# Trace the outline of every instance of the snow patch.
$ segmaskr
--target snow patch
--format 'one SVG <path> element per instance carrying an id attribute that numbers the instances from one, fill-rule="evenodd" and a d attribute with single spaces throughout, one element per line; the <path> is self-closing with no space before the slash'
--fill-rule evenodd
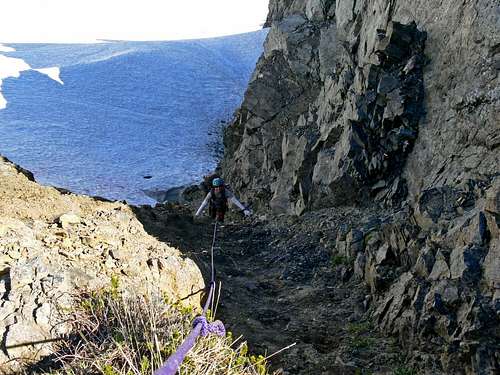
<path id="1" fill-rule="evenodd" d="M 32 69 L 34 70 L 41 73 L 46 75 L 50 78 L 64 86 L 64 82 L 61 80 L 60 75 L 60 68 L 56 67 L 49 67 L 51 68 Z"/>
<path id="2" fill-rule="evenodd" d="M 15 50 L 14 48 L 6 46 L 2 44 L 0 44 L 0 52 L 14 52 Z"/>
<path id="3" fill-rule="evenodd" d="M 9 78 L 19 78 L 21 73 L 22 72 L 32 70 L 39 72 L 49 77 L 62 85 L 64 84 L 60 77 L 60 69 L 57 67 L 34 69 L 22 59 L 18 58 L 8 57 L 0 54 L 0 110 L 5 109 L 7 104 L 6 98 L 2 96 L 2 84 L 4 79 Z M 2 48 L 8 48 L 1 45 Z"/>
<path id="4" fill-rule="evenodd" d="M 5 98 L 3 96 L 1 90 L 2 86 L 2 82 L 0 79 L 0 110 L 5 109 L 7 104 L 7 102 Z"/>
<path id="5" fill-rule="evenodd" d="M 31 68 L 25 61 L 21 59 L 8 57 L 0 54 L 0 110 L 5 109 L 7 104 L 6 100 L 2 94 L 2 84 L 4 79 L 11 77 L 15 78 L 19 78 L 22 71 L 30 70 Z"/>
<path id="6" fill-rule="evenodd" d="M 154 191 L 160 201 L 164 191 L 176 186 L 191 184 L 216 166 L 213 144 L 219 139 L 216 130 L 222 127 L 221 119 L 228 120 L 241 101 L 256 62 L 261 54 L 267 31 L 216 39 L 168 42 L 117 42 L 95 45 L 64 45 L 58 44 L 24 45 L 15 52 L 0 54 L 23 59 L 33 70 L 58 66 L 64 86 L 51 81 L 56 77 L 54 69 L 49 78 L 38 71 L 21 72 L 19 79 L 7 78 L 3 85 L 4 94 L 8 102 L 6 110 L 0 111 L 0 151 L 33 171 L 41 183 L 63 187 L 76 192 L 120 200 L 135 204 L 156 204 L 155 200 L 144 193 Z M 147 156 L 141 152 L 148 149 Z M 150 180 L 143 176 L 154 176 Z"/>
<path id="7" fill-rule="evenodd" d="M 23 59 L 8 57 L 0 54 L 0 80 L 10 77 L 19 78 L 21 72 L 24 71 L 32 69 Z"/>

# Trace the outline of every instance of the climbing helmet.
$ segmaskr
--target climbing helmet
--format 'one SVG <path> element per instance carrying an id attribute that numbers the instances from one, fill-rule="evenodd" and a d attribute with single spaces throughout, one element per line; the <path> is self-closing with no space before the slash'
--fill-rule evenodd
<path id="1" fill-rule="evenodd" d="M 224 184 L 224 182 L 222 178 L 215 178 L 212 183 L 213 187 L 222 187 Z"/>

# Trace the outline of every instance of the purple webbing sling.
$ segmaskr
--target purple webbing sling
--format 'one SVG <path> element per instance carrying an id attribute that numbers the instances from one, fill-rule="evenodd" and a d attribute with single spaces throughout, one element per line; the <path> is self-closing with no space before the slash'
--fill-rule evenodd
<path id="1" fill-rule="evenodd" d="M 202 315 L 196 318 L 193 323 L 193 329 L 183 342 L 178 348 L 176 352 L 171 355 L 162 367 L 155 372 L 155 375 L 175 375 L 187 354 L 194 346 L 199 335 L 206 336 L 211 333 L 221 336 L 225 336 L 225 328 L 221 321 L 216 321 L 210 324 L 207 322 L 206 315 L 208 308 L 212 302 L 215 286 L 214 258 L 213 255 L 215 243 L 217 227 L 217 222 L 215 222 L 211 251 L 211 277 L 210 290 L 203 311 Z"/>

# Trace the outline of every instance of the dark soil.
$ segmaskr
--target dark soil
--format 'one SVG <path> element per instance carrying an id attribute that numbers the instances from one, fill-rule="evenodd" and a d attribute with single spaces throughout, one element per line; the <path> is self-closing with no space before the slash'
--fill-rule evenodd
<path id="1" fill-rule="evenodd" d="M 272 367 L 283 370 L 283 374 L 392 374 L 402 359 L 394 340 L 383 336 L 372 328 L 368 292 L 362 282 L 354 279 L 349 261 L 331 257 L 331 249 L 339 227 L 361 220 L 360 212 L 351 209 L 317 211 L 300 218 L 262 216 L 246 220 L 233 213 L 228 215 L 226 222 L 218 231 L 215 253 L 216 276 L 222 287 L 217 315 L 235 336 L 242 335 L 254 352 L 270 355 L 292 344 L 297 344 L 271 358 Z M 184 205 L 170 204 L 136 208 L 136 214 L 148 232 L 162 241 L 178 248 L 197 263 L 209 282 L 210 247 L 214 224 L 206 218 L 193 220 L 192 213 L 202 197 L 199 193 L 193 193 Z"/>

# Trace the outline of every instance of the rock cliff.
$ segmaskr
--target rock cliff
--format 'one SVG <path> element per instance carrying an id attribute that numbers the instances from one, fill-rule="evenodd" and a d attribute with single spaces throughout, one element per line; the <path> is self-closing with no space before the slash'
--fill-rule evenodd
<path id="1" fill-rule="evenodd" d="M 397 336 L 414 358 L 437 373 L 492 374 L 499 370 L 500 334 L 499 194 L 500 136 L 500 6 L 496 0 L 457 1 L 359 0 L 271 0 L 267 24 L 271 29 L 242 105 L 225 134 L 226 153 L 222 165 L 226 177 L 240 196 L 253 202 L 258 209 L 294 215 L 326 207 L 352 206 L 363 207 L 383 207 L 394 213 L 336 231 L 332 245 L 334 253 L 350 258 L 354 276 L 366 281 L 372 293 L 377 325 L 382 331 Z"/>
<path id="2" fill-rule="evenodd" d="M 102 288 L 109 288 L 111 279 L 115 280 L 114 287 L 120 289 L 125 295 L 137 293 L 157 293 L 175 300 L 188 296 L 202 288 L 204 284 L 200 271 L 191 259 L 183 259 L 179 251 L 158 241 L 146 233 L 129 206 L 118 202 L 111 203 L 59 191 L 54 188 L 37 185 L 31 174 L 0 157 L 0 372 L 13 370 L 21 363 L 36 360 L 51 353 L 58 338 L 71 332 L 72 327 L 68 320 L 79 292 L 86 292 Z M 185 301 L 199 308 L 199 294 Z"/>
<path id="3" fill-rule="evenodd" d="M 466 2 L 456 7 L 455 1 L 310 1 L 271 1 L 268 25 L 272 25 L 265 48 L 236 119 L 226 134 L 226 156 L 224 166 L 233 185 L 248 197 L 262 196 L 274 210 L 301 214 L 305 209 L 363 201 L 369 196 L 385 202 L 400 201 L 408 190 L 412 196 L 432 187 L 458 184 L 468 179 L 493 175 L 498 164 L 499 123 L 498 112 L 498 3 L 491 1 Z"/>

